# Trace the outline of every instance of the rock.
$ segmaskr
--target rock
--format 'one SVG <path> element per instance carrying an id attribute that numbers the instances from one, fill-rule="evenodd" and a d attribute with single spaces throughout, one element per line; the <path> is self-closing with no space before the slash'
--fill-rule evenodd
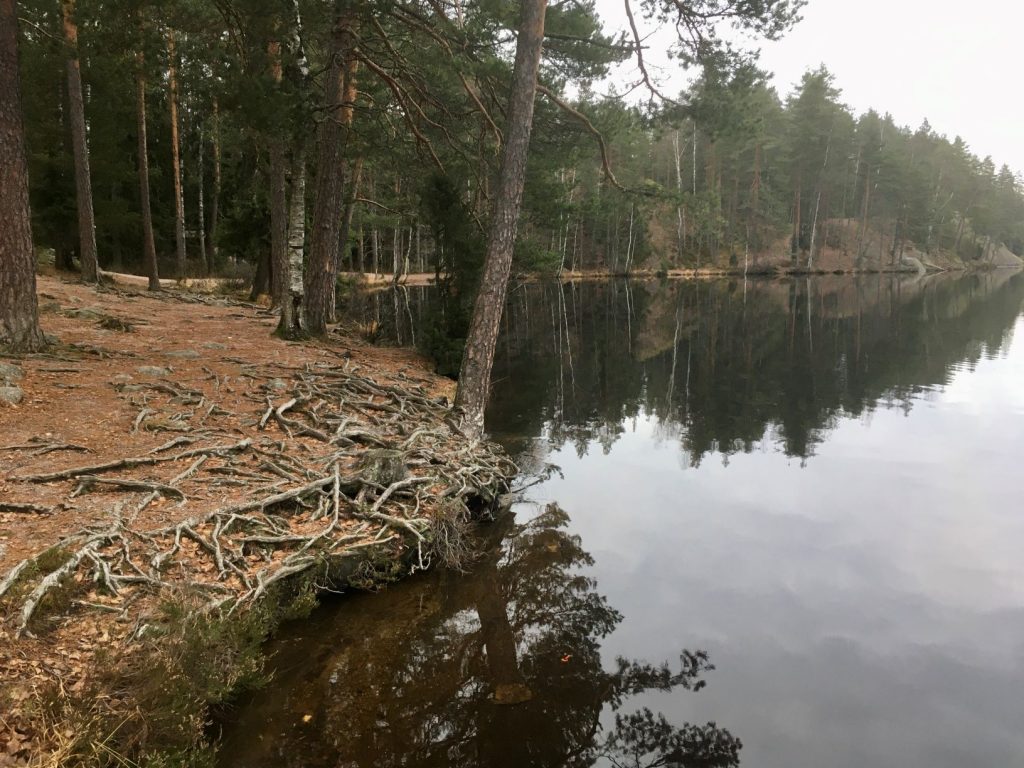
<path id="1" fill-rule="evenodd" d="M 908 254 L 903 254 L 901 257 L 901 266 L 915 270 L 920 275 L 924 275 L 927 271 L 926 267 L 920 259 Z"/>
<path id="2" fill-rule="evenodd" d="M 408 476 L 408 469 L 405 456 L 401 451 L 388 449 L 370 449 L 365 452 L 360 459 L 357 466 L 360 476 L 366 481 L 385 487 L 404 479 Z"/>
<path id="3" fill-rule="evenodd" d="M 0 386 L 0 402 L 12 405 L 17 405 L 21 403 L 24 397 L 23 391 L 18 386 Z"/>
<path id="4" fill-rule="evenodd" d="M 127 333 L 134 332 L 135 326 L 130 322 L 121 318 L 108 316 L 101 319 L 98 324 L 102 329 Z"/>
<path id="5" fill-rule="evenodd" d="M 42 314 L 50 314 L 59 313 L 61 310 L 61 304 L 56 301 L 47 301 L 49 302 L 44 302 L 39 305 L 39 312 Z"/>
<path id="6" fill-rule="evenodd" d="M 0 362 L 0 382 L 6 383 L 10 383 L 21 379 L 23 375 L 22 371 L 18 366 L 8 363 Z"/>
<path id="7" fill-rule="evenodd" d="M 993 246 L 989 251 L 985 259 L 990 266 L 997 267 L 1010 267 L 1019 268 L 1024 265 L 1024 260 L 1017 256 L 1004 245 L 1000 243 L 998 247 Z"/>
<path id="8" fill-rule="evenodd" d="M 64 316 L 82 319 L 95 320 L 99 320 L 105 317 L 104 313 L 99 309 L 91 307 L 86 307 L 82 308 L 77 308 L 69 309 L 64 312 Z"/>
<path id="9" fill-rule="evenodd" d="M 134 377 L 133 378 L 130 374 L 123 373 L 115 375 L 111 380 L 115 383 L 124 383 L 132 381 Z"/>
<path id="10" fill-rule="evenodd" d="M 201 345 L 204 349 L 217 350 L 227 350 L 228 346 L 217 342 L 206 342 Z"/>
<path id="11" fill-rule="evenodd" d="M 201 357 L 200 353 L 193 349 L 170 351 L 164 353 L 165 356 L 183 359 L 197 359 Z"/>
<path id="12" fill-rule="evenodd" d="M 140 366 L 136 369 L 139 374 L 146 376 L 165 376 L 171 373 L 171 369 L 163 367 L 144 365 L 145 366 Z"/>

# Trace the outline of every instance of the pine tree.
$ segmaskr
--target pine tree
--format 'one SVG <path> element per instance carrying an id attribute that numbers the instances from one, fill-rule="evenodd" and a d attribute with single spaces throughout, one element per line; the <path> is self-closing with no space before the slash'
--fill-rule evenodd
<path id="1" fill-rule="evenodd" d="M 47 343 L 38 323 L 35 269 L 29 202 L 28 174 L 25 147 L 19 69 L 17 16 L 14 0 L 0 0 L 0 220 L 3 224 L 0 228 L 0 345 L 15 351 L 36 351 Z"/>

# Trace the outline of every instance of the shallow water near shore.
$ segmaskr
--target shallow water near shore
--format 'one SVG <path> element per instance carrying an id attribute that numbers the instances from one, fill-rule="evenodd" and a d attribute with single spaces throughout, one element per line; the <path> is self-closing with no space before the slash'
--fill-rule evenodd
<path id="1" fill-rule="evenodd" d="M 998 272 L 924 277 L 873 275 L 767 280 L 535 283 L 511 291 L 495 367 L 488 429 L 517 458 L 526 478 L 548 476 L 522 493 L 511 514 L 480 527 L 482 555 L 468 573 L 429 571 L 375 593 L 329 599 L 309 620 L 286 626 L 269 647 L 274 680 L 228 715 L 220 754 L 222 766 L 640 766 L 663 764 L 773 768 L 951 768 L 1016 765 L 1024 758 L 1024 520 L 1019 474 L 1024 443 L 1024 274 Z M 383 338 L 409 343 L 421 329 L 433 288 L 410 288 L 367 295 L 358 309 Z"/>

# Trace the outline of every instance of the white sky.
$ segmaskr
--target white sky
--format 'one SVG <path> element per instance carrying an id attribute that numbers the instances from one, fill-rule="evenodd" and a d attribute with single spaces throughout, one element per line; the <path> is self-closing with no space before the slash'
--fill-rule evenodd
<path id="1" fill-rule="evenodd" d="M 1024 0 L 810 0 L 802 13 L 804 20 L 781 41 L 762 45 L 761 67 L 776 74 L 774 83 L 784 97 L 805 71 L 822 63 L 834 74 L 844 100 L 857 114 L 871 108 L 892 114 L 897 123 L 916 128 L 926 117 L 936 131 L 951 137 L 960 134 L 978 156 L 992 155 L 997 167 L 1004 162 L 1019 173 L 1024 169 Z M 657 32 L 645 41 L 652 48 L 644 57 L 661 66 L 660 79 L 676 92 L 686 80 L 667 66 L 662 50 L 671 38 Z M 607 32 L 628 30 L 622 0 L 595 0 Z M 635 69 L 618 73 L 616 82 L 635 78 Z"/>

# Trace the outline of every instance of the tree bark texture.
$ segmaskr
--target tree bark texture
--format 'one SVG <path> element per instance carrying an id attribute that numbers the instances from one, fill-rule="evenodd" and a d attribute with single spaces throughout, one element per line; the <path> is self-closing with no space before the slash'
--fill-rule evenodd
<path id="1" fill-rule="evenodd" d="M 330 304 L 334 297 L 335 267 L 341 218 L 340 213 L 344 200 L 344 186 L 342 158 L 347 129 L 341 123 L 341 111 L 343 107 L 346 54 L 354 45 L 352 2 L 343 0 L 338 3 L 336 23 L 331 36 L 328 67 L 324 75 L 324 97 L 325 113 L 320 125 L 315 198 L 309 251 L 305 275 L 305 289 L 307 330 L 314 335 L 323 335 L 332 312 Z"/>
<path id="2" fill-rule="evenodd" d="M 499 181 L 490 226 L 484 266 L 461 367 L 455 406 L 462 409 L 470 437 L 479 437 L 483 431 L 483 419 L 489 391 L 491 370 L 505 301 L 519 219 L 534 108 L 537 77 L 541 55 L 547 0 L 521 0 L 521 17 Z"/>
<path id="3" fill-rule="evenodd" d="M 285 305 L 288 288 L 288 221 L 287 198 L 287 168 L 285 152 L 285 143 L 281 135 L 272 135 L 270 139 L 269 154 L 270 230 L 270 241 L 273 279 L 271 288 L 272 304 L 280 309 Z M 282 81 L 281 44 L 275 41 L 268 44 L 268 53 L 271 64 L 271 75 L 278 89 Z M 282 309 L 282 326 L 284 326 L 284 315 Z"/>
<path id="4" fill-rule="evenodd" d="M 0 345 L 16 351 L 31 351 L 40 349 L 47 344 L 38 324 L 35 267 L 29 201 L 28 174 L 20 91 L 17 20 L 14 0 L 0 0 Z"/>
<path id="5" fill-rule="evenodd" d="M 302 334 L 306 324 L 304 302 L 304 260 L 306 199 L 305 168 L 305 152 L 300 146 L 296 151 L 292 173 L 291 196 L 289 211 L 287 252 L 288 260 L 288 277 L 285 293 L 285 301 L 282 307 L 282 332 L 290 337 Z"/>
<path id="6" fill-rule="evenodd" d="M 282 307 L 286 301 L 289 283 L 288 244 L 287 167 L 283 142 L 277 137 L 273 137 L 269 148 L 270 224 L 270 242 L 273 277 L 271 291 L 273 306 Z"/>
<path id="7" fill-rule="evenodd" d="M 338 117 L 343 133 L 343 141 L 345 141 L 353 123 L 355 102 L 358 95 L 357 85 L 358 61 L 355 57 L 353 48 L 349 47 L 345 52 L 342 101 Z M 337 278 L 342 251 L 346 242 L 339 236 L 345 229 L 345 216 L 352 214 L 343 212 L 339 230 L 338 246 L 335 250 L 330 281 L 330 290 L 331 294 L 328 306 L 330 322 L 336 322 L 337 298 L 336 294 Z M 349 192 L 345 197 L 345 210 L 349 212 L 349 201 L 355 197 L 355 191 L 352 178 L 356 172 L 350 173 L 351 164 L 345 161 L 342 155 L 341 172 L 343 185 L 349 186 Z"/>
<path id="8" fill-rule="evenodd" d="M 86 127 L 83 91 L 78 50 L 78 28 L 75 18 L 76 0 L 62 0 L 62 18 L 67 57 L 66 63 L 70 122 L 73 150 L 82 279 L 87 282 L 96 282 L 98 278 L 98 265 L 88 143 Z"/>

